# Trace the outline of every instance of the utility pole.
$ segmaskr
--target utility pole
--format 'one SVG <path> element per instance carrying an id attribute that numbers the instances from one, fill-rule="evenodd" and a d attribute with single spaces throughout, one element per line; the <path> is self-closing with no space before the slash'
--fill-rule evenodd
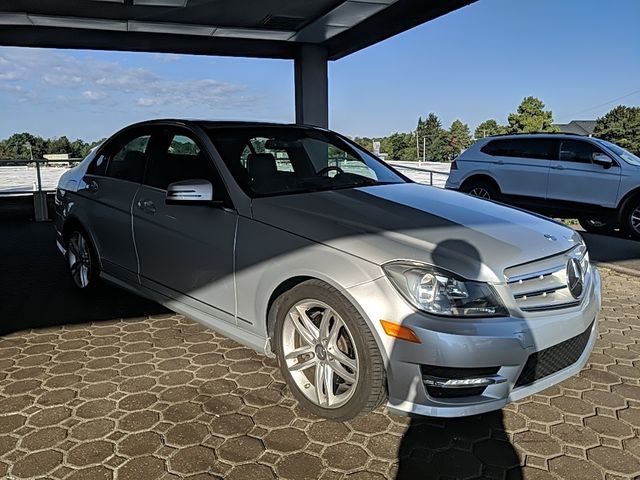
<path id="1" fill-rule="evenodd" d="M 426 137 L 427 136 L 423 137 L 423 151 L 422 162 L 425 162 L 426 160 Z"/>

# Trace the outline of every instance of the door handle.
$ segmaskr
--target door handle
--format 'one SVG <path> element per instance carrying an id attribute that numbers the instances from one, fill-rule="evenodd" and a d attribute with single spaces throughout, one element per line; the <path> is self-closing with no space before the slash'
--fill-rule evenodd
<path id="1" fill-rule="evenodd" d="M 87 185 L 87 190 L 91 193 L 95 193 L 98 191 L 99 187 L 96 181 L 95 180 L 91 180 Z"/>
<path id="2" fill-rule="evenodd" d="M 564 166 L 560 165 L 552 165 L 551 168 L 558 170 L 563 170 L 564 168 Z"/>
<path id="3" fill-rule="evenodd" d="M 146 200 L 140 199 L 137 203 L 138 208 L 142 210 L 142 211 L 146 213 L 153 214 L 156 212 L 156 208 L 154 203 L 150 200 Z"/>
<path id="4" fill-rule="evenodd" d="M 498 160 L 492 163 L 499 165 L 503 165 L 504 163 L 504 161 L 502 160 Z"/>

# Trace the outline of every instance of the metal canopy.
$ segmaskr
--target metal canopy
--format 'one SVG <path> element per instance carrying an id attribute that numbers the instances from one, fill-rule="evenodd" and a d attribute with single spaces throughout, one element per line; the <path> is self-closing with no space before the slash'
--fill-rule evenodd
<path id="1" fill-rule="evenodd" d="M 0 4 L 0 45 L 177 53 L 295 59 L 301 45 L 316 45 L 326 50 L 328 60 L 335 60 L 475 1 L 471 0 L 14 0 Z"/>

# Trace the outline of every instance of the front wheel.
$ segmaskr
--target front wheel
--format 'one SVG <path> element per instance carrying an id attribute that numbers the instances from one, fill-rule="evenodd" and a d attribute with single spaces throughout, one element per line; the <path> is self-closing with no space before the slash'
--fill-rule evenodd
<path id="1" fill-rule="evenodd" d="M 617 226 L 614 222 L 601 219 L 583 217 L 578 219 L 581 226 L 585 231 L 592 233 L 604 234 L 608 234 L 613 233 Z"/>
<path id="2" fill-rule="evenodd" d="M 631 200 L 625 209 L 622 216 L 622 230 L 636 240 L 640 240 L 640 196 L 637 196 Z"/>
<path id="3" fill-rule="evenodd" d="M 311 413 L 328 419 L 341 421 L 350 419 L 376 408 L 386 398 L 385 373 L 382 358 L 370 329 L 355 307 L 334 288 L 318 280 L 309 280 L 298 285 L 281 296 L 274 305 L 275 313 L 274 343 L 282 374 L 298 402 Z"/>
<path id="4" fill-rule="evenodd" d="M 84 290 L 88 289 L 93 286 L 96 281 L 99 268 L 91 245 L 85 233 L 78 229 L 73 229 L 67 236 L 67 240 L 66 244 L 67 250 L 67 262 L 72 279 L 77 287 Z"/>

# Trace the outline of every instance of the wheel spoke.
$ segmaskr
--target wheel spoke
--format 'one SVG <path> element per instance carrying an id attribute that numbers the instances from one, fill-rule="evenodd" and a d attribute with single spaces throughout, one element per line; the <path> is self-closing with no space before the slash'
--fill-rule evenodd
<path id="1" fill-rule="evenodd" d="M 300 335 L 304 337 L 307 342 L 312 344 L 317 342 L 319 335 L 319 330 L 307 315 L 306 309 L 301 306 L 295 306 L 298 314 L 297 320 L 292 314 L 292 319 L 294 320 L 294 324 Z"/>
<path id="2" fill-rule="evenodd" d="M 337 342 L 339 334 L 343 325 L 343 321 L 337 317 L 336 317 L 331 328 L 327 337 L 327 345 L 331 348 L 337 350 Z"/>
<path id="3" fill-rule="evenodd" d="M 288 360 L 296 358 L 301 355 L 312 353 L 313 353 L 313 346 L 308 344 L 295 349 L 288 353 L 284 358 Z"/>
<path id="4" fill-rule="evenodd" d="M 336 357 L 335 359 L 329 361 L 331 367 L 335 373 L 337 375 L 349 383 L 352 384 L 356 382 L 355 374 L 348 371 L 346 369 L 343 365 L 343 362 L 338 361 Z"/>
<path id="5" fill-rule="evenodd" d="M 85 265 L 83 263 L 80 267 L 80 281 L 82 286 L 84 287 L 84 286 L 88 285 L 88 267 Z"/>
<path id="6" fill-rule="evenodd" d="M 71 266 L 70 268 L 73 276 L 77 276 L 82 266 L 82 262 L 80 260 L 76 260 Z"/>
<path id="7" fill-rule="evenodd" d="M 312 358 L 301 362 L 300 361 L 292 366 L 288 367 L 291 372 L 296 372 L 305 370 L 315 365 L 317 369 L 317 367 L 318 363 L 316 358 Z"/>
<path id="8" fill-rule="evenodd" d="M 335 396 L 333 392 L 333 376 L 334 374 L 332 369 L 328 364 L 319 363 L 316 365 L 315 378 L 315 387 L 319 404 L 322 406 L 329 406 L 333 404 L 335 399 Z"/>
<path id="9" fill-rule="evenodd" d="M 334 320 L 332 328 L 331 324 L 331 319 L 333 316 L 333 311 L 330 309 L 325 309 L 322 314 L 319 331 L 319 340 L 322 341 L 329 338 L 331 331 L 338 321 Z"/>

